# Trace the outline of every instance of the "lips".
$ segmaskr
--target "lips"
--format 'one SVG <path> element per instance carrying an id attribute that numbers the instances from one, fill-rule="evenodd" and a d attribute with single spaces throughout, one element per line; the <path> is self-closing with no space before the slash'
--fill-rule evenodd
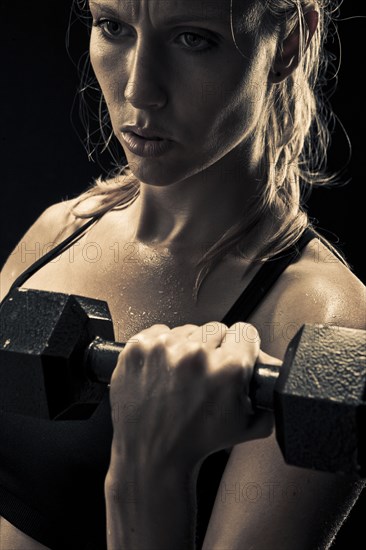
<path id="1" fill-rule="evenodd" d="M 147 126 L 143 127 L 135 125 L 127 125 L 123 127 L 122 126 L 121 131 L 127 133 L 132 133 L 140 137 L 150 140 L 159 140 L 168 139 L 168 137 L 162 129 L 155 128 L 151 126 Z"/>
<path id="2" fill-rule="evenodd" d="M 144 157 L 157 157 L 169 151 L 170 148 L 174 145 L 173 141 L 166 139 L 154 139 L 151 137 L 148 138 L 142 137 L 136 133 L 131 131 L 126 132 L 122 130 L 121 135 L 123 139 L 127 148 L 133 153 L 139 156 Z"/>
<path id="3" fill-rule="evenodd" d="M 152 140 L 161 141 L 164 139 L 162 138 L 157 136 L 149 137 L 145 137 L 141 134 L 139 134 L 135 132 L 130 132 L 132 133 L 138 137 L 143 137 L 143 138 L 148 140 L 148 141 Z"/>

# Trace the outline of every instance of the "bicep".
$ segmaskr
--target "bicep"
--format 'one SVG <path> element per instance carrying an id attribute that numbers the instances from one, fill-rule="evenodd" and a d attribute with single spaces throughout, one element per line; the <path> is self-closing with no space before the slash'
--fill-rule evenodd
<path id="1" fill-rule="evenodd" d="M 355 503 L 366 483 L 331 473 L 315 471 L 287 465 L 284 460 L 274 432 L 270 437 L 246 442 L 234 447 L 224 472 L 216 498 L 202 550 L 217 550 L 227 548 L 238 550 L 245 548 L 256 550 L 269 550 L 274 548 L 284 550 L 311 550 L 328 548 L 340 527 Z M 282 359 L 290 339 L 303 323 L 319 323 L 365 329 L 365 287 L 352 275 L 341 267 L 335 265 L 333 271 L 290 280 L 283 276 L 272 301 L 266 300 L 252 321 L 260 331 L 262 339 L 261 348 L 271 355 Z M 264 325 L 274 328 L 269 335 L 260 330 Z"/>
<path id="2" fill-rule="evenodd" d="M 310 470 L 287 465 L 284 460 L 273 433 L 269 438 L 247 442 L 234 447 L 222 478 L 203 545 L 203 550 L 216 550 L 227 548 L 238 550 L 245 548 L 256 550 L 269 550 L 274 547 L 283 550 L 300 550 L 327 549 L 358 497 L 365 483 L 329 473 Z"/>

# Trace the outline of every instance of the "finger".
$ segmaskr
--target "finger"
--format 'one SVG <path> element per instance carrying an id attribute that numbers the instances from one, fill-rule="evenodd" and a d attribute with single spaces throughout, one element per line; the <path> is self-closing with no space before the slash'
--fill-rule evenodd
<path id="1" fill-rule="evenodd" d="M 219 347 L 225 335 L 228 328 L 227 325 L 217 321 L 213 321 L 196 328 L 189 336 L 189 340 L 199 342 L 211 349 L 215 349 Z"/>
<path id="2" fill-rule="evenodd" d="M 170 332 L 171 330 L 167 325 L 163 324 L 156 324 L 142 330 L 131 337 L 129 339 L 126 343 L 125 346 L 129 344 L 140 343 L 156 336 L 159 335 Z"/>
<path id="3" fill-rule="evenodd" d="M 199 328 L 198 325 L 190 324 L 186 324 L 184 325 L 175 327 L 170 330 L 170 335 L 174 337 L 174 338 L 179 337 L 188 338 L 193 332 Z"/>
<path id="4" fill-rule="evenodd" d="M 182 345 L 185 345 L 190 342 L 189 337 L 198 327 L 197 325 L 189 324 L 184 325 L 172 328 L 169 332 L 163 332 L 157 335 L 154 335 L 155 339 L 155 343 L 162 344 L 167 349 L 169 348 L 174 350 L 177 348 L 181 348 Z"/>
<path id="5" fill-rule="evenodd" d="M 238 322 L 228 328 L 222 342 L 220 347 L 212 351 L 210 361 L 210 365 L 216 379 L 218 377 L 224 382 L 226 378 L 234 376 L 240 392 L 248 393 L 249 385 L 253 373 L 253 369 L 258 357 L 260 350 L 260 339 L 257 330 L 251 325 L 242 322 Z"/>
<path id="6" fill-rule="evenodd" d="M 252 365 L 248 358 L 247 354 L 241 348 L 232 349 L 220 347 L 210 351 L 209 362 L 209 369 L 211 373 L 215 375 L 215 378 L 219 377 L 223 382 L 229 381 L 236 372 L 236 381 L 241 387 L 243 392 L 246 392 L 252 372 Z"/>
<path id="7" fill-rule="evenodd" d="M 280 366 L 282 365 L 282 361 L 260 350 L 257 362 L 266 365 L 266 364 L 271 365 L 276 365 Z"/>
<path id="8" fill-rule="evenodd" d="M 260 350 L 260 339 L 258 331 L 253 325 L 242 322 L 237 322 L 228 328 L 221 344 L 221 349 L 238 358 L 240 364 L 253 366 L 257 360 Z"/>

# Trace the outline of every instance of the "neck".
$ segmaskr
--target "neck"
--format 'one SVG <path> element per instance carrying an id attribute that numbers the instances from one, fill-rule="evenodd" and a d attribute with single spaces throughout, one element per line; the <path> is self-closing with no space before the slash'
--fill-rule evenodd
<path id="1" fill-rule="evenodd" d="M 248 216 L 251 201 L 260 189 L 260 181 L 258 163 L 250 162 L 244 156 L 240 159 L 237 151 L 227 155 L 218 162 L 206 169 L 185 179 L 164 185 L 152 185 L 141 182 L 139 198 L 135 201 L 135 239 L 147 245 L 156 247 L 163 246 L 173 251 L 182 250 L 192 252 L 214 244 L 230 227 Z"/>

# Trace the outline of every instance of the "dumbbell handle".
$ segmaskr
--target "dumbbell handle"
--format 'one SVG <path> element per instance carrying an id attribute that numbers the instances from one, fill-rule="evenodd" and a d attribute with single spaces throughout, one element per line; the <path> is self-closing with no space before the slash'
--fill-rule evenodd
<path id="1" fill-rule="evenodd" d="M 88 379 L 95 382 L 109 384 L 111 379 L 112 373 L 116 366 L 119 353 L 123 351 L 125 344 L 117 342 L 109 341 L 97 336 L 85 351 L 84 360 L 84 372 Z M 249 396 L 251 399 L 253 407 L 269 410 L 274 410 L 273 397 L 274 387 L 280 372 L 280 367 L 277 365 L 255 363 L 253 374 L 250 384 Z"/>

